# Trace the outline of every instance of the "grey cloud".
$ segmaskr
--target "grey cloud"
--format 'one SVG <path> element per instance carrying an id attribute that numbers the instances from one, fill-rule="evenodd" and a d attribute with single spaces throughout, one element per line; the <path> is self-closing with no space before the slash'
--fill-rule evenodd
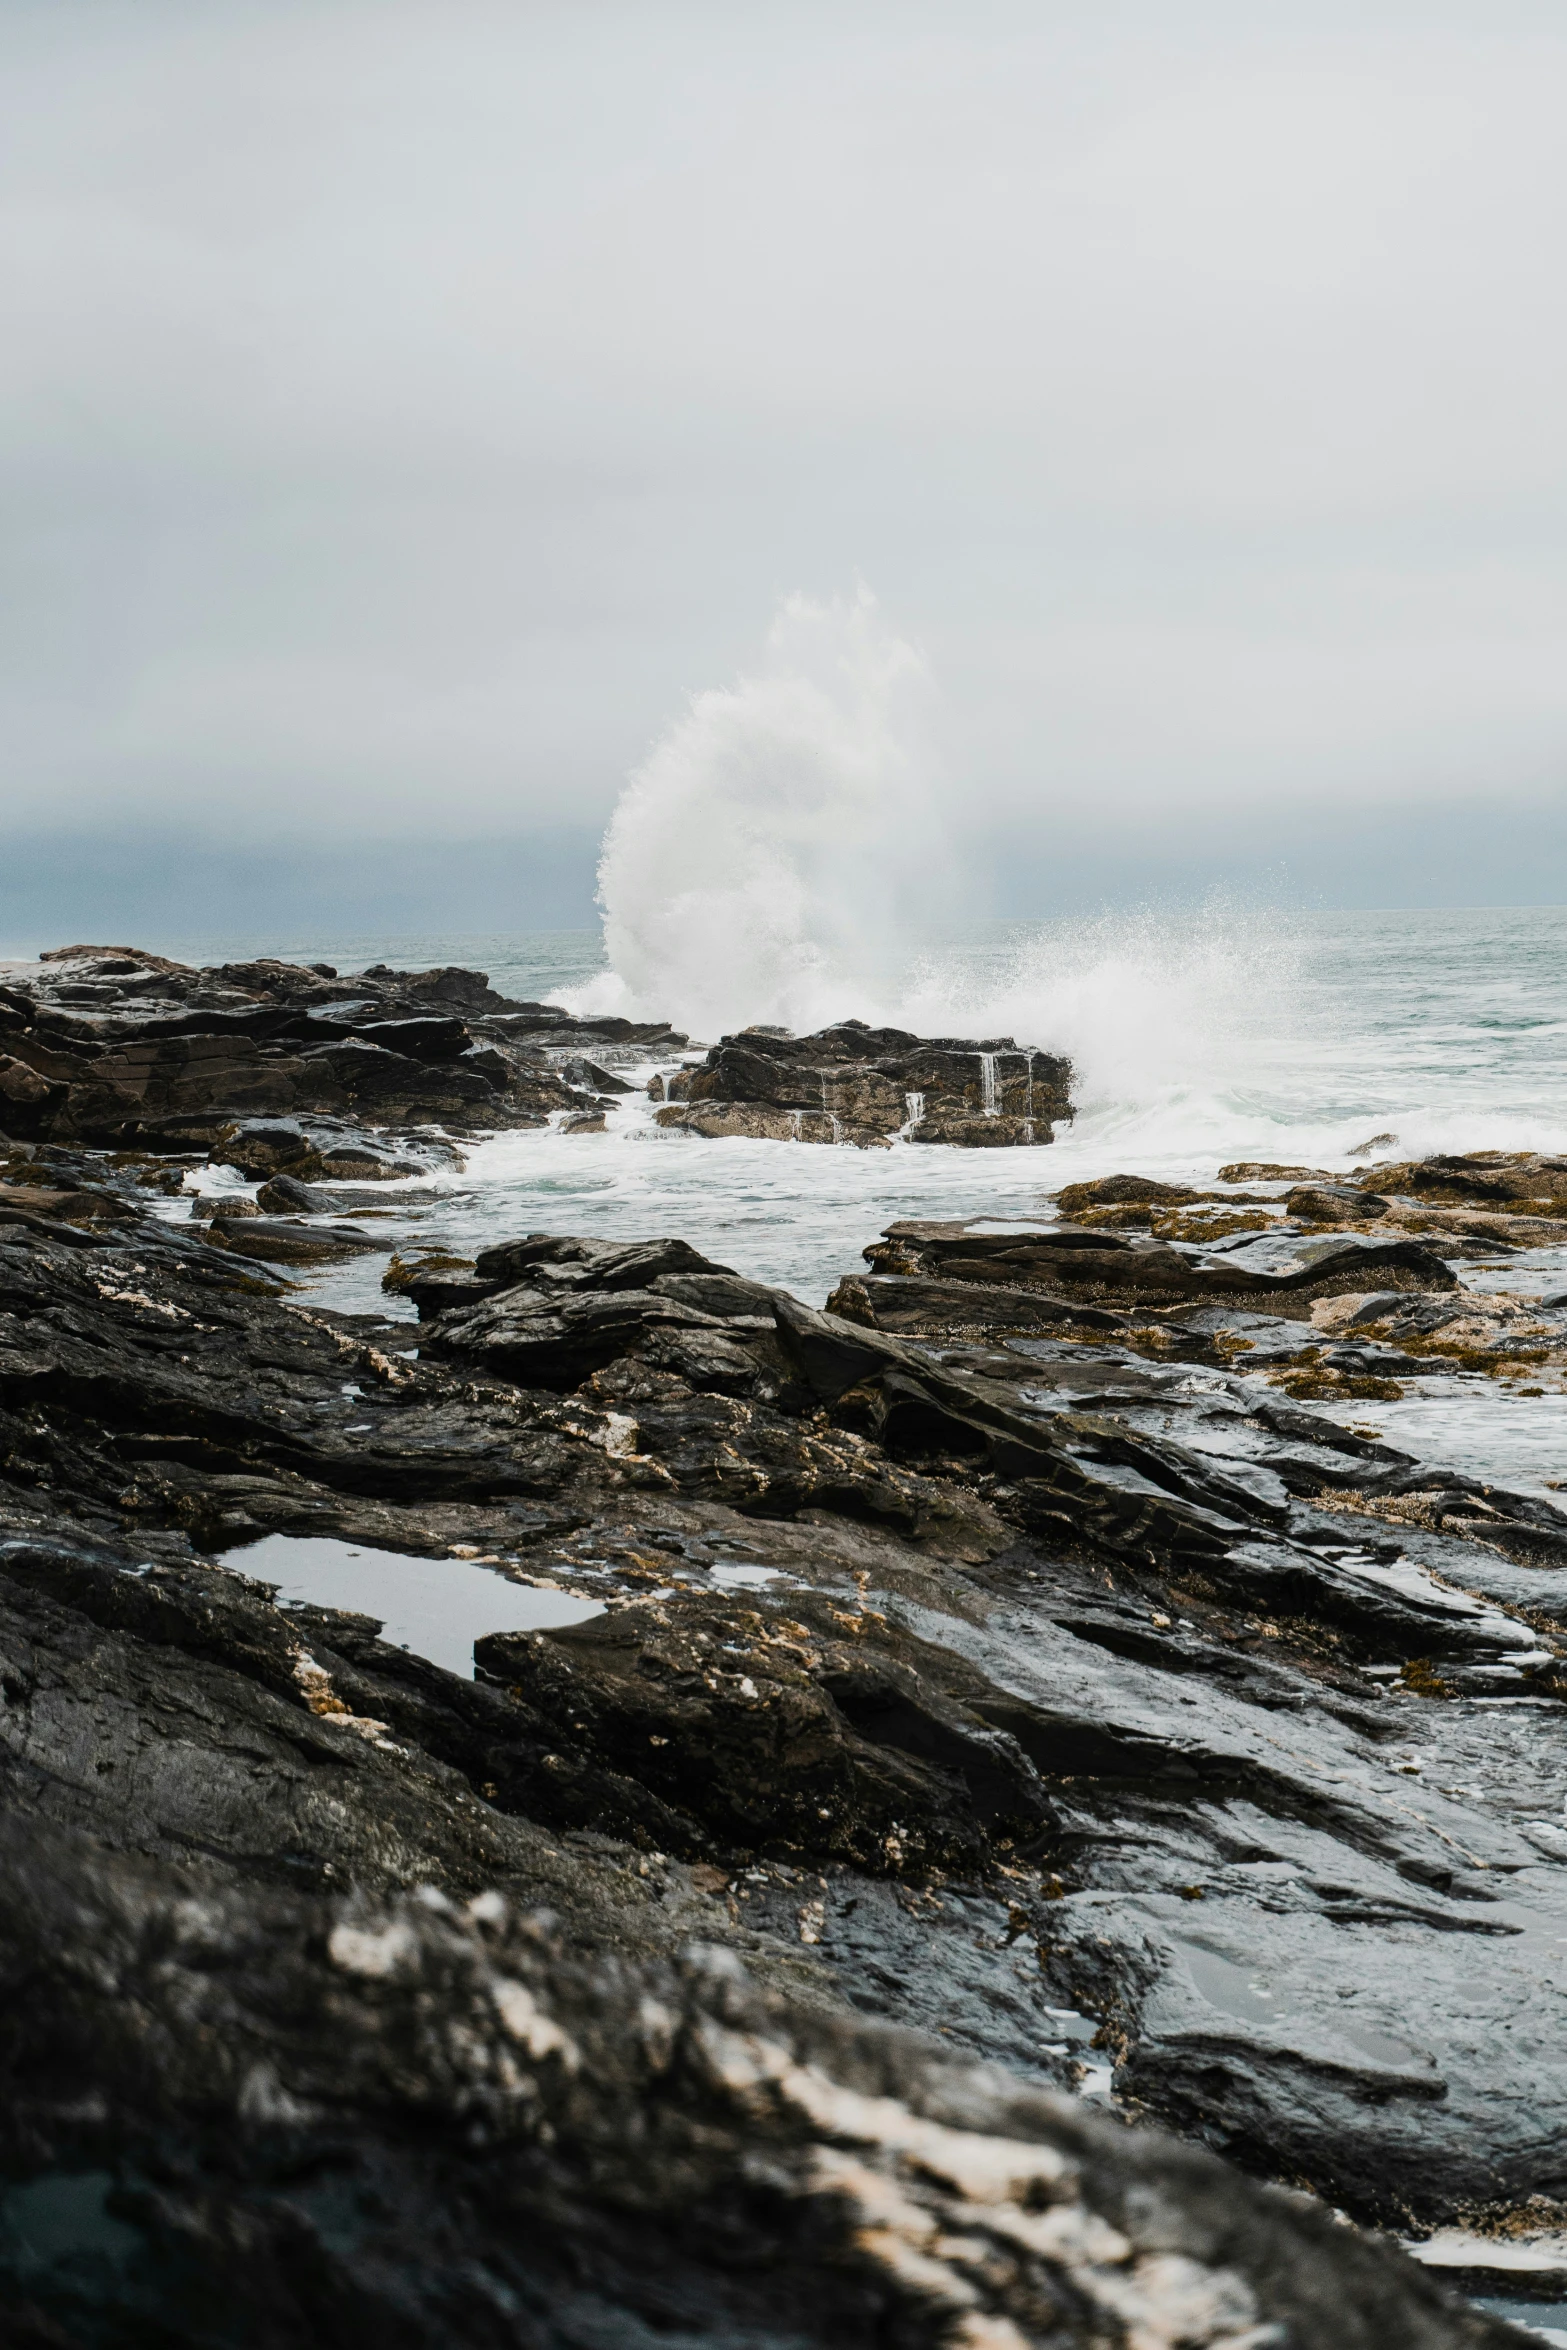
<path id="1" fill-rule="evenodd" d="M 0 123 L 0 811 L 17 873 L 46 851 L 64 873 L 86 828 L 243 858 L 442 837 L 478 873 L 494 841 L 597 832 L 626 772 L 687 696 L 751 661 L 779 595 L 867 578 L 941 681 L 948 765 L 975 836 L 1070 829 L 1085 804 L 1225 866 L 1237 814 L 1273 855 L 1302 857 L 1324 812 L 1441 808 L 1459 874 L 1467 806 L 1550 802 L 1567 747 L 1564 389 L 1567 334 L 1553 290 L 1567 207 L 1567 45 L 1545 6 L 1244 7 L 1127 5 L 734 8 L 151 0 L 59 10 L 10 4 Z"/>

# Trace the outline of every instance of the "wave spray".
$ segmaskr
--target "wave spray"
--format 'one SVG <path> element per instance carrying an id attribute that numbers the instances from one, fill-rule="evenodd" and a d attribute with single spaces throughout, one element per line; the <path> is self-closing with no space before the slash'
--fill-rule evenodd
<path id="1" fill-rule="evenodd" d="M 932 686 L 923 656 L 886 626 L 874 597 L 863 586 L 854 597 L 823 604 L 795 595 L 781 606 L 760 669 L 727 687 L 699 693 L 630 779 L 606 833 L 598 871 L 609 973 L 573 998 L 581 1008 L 669 1018 L 703 1038 L 758 1021 L 807 1030 L 828 1020 L 883 1010 L 892 973 L 941 883 L 940 830 L 930 756 Z"/>

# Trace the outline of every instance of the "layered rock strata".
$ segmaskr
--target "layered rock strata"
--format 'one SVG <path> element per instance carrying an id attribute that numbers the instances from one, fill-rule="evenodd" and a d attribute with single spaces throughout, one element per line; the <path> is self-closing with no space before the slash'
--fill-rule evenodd
<path id="1" fill-rule="evenodd" d="M 1567 1930 L 1557 1722 L 1567 1647 L 1567 1518 L 1493 1492 L 1479 1532 L 1453 1482 L 1221 1369 L 1153 1361 L 1124 1342 L 1147 1309 L 1033 1286 L 1015 1326 L 953 1339 L 947 1292 L 1011 1303 L 1000 1282 L 872 1273 L 856 1318 L 813 1311 L 676 1241 L 526 1236 L 427 1283 L 418 1330 L 274 1295 L 259 1269 L 146 1212 L 157 1170 L 53 1154 L 54 1194 L 0 1222 L 0 1955 L 4 1969 L 0 2305 L 19 2344 L 295 2345 L 357 2323 L 404 2345 L 713 2342 L 769 2350 L 870 2339 L 977 2350 L 1493 2345 L 1515 2338 L 1298 2190 L 1380 2225 L 1505 2224 L 1567 2172 L 1554 1949 Z M 574 1628 L 480 1637 L 471 1679 L 394 1644 L 376 1617 L 278 1601 L 246 1554 L 268 1532 L 453 1560 L 597 1604 Z M 1125 2130 L 1066 2092 L 1111 2086 L 1129 2117 L 1180 2131 Z M 870 1326 L 897 1283 L 903 1334 Z"/>
<path id="2" fill-rule="evenodd" d="M 432 1122 L 458 1130 L 544 1124 L 552 1112 L 591 1120 L 626 1082 L 598 1066 L 593 1053 L 645 1058 L 685 1043 L 668 1025 L 577 1021 L 557 1007 L 516 1002 L 494 992 L 483 974 L 452 968 L 409 974 L 379 966 L 344 981 L 327 965 L 300 966 L 269 959 L 197 970 L 139 950 L 82 946 L 55 950 L 34 965 L 8 965 L 0 982 L 0 1131 L 16 1139 L 170 1149 L 210 1147 L 239 1121 L 306 1119 L 319 1158 L 333 1147 L 333 1122 L 399 1128 Z"/>
<path id="3" fill-rule="evenodd" d="M 1043 1144 L 1053 1140 L 1054 1124 L 1072 1118 L 1070 1063 L 1060 1056 L 1016 1045 L 1013 1039 L 922 1039 L 909 1032 L 849 1020 L 801 1038 L 771 1027 L 754 1027 L 724 1038 L 700 1062 L 652 1083 L 658 1125 L 705 1137 L 736 1136 L 880 1147 L 898 1136 L 913 1142 L 983 1147 Z"/>
<path id="4" fill-rule="evenodd" d="M 1069 1186 L 1055 1197 L 1060 1221 L 1006 1233 L 960 1225 L 899 1225 L 866 1255 L 878 1275 L 940 1274 L 1050 1295 L 1147 1303 L 1156 1311 L 1136 1343 L 1155 1347 L 1204 1345 L 1210 1355 L 1265 1374 L 1300 1400 L 1398 1400 L 1404 1380 L 1435 1375 L 1490 1378 L 1526 1394 L 1558 1393 L 1567 1379 L 1567 1286 L 1460 1287 L 1453 1266 L 1472 1262 L 1494 1277 L 1514 1258 L 1567 1245 L 1567 1162 L 1528 1154 L 1487 1153 L 1378 1166 L 1345 1175 L 1251 1162 L 1227 1167 L 1222 1177 L 1249 1188 L 1207 1191 L 1121 1174 Z M 984 1306 L 964 1290 L 953 1301 L 960 1323 L 1005 1318 L 1002 1304 Z M 899 1291 L 873 1285 L 877 1319 L 896 1329 Z"/>

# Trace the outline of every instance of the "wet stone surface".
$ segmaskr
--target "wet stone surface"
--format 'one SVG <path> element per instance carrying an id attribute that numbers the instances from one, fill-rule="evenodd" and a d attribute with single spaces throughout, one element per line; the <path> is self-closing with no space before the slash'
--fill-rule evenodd
<path id="1" fill-rule="evenodd" d="M 337 1313 L 159 1209 L 161 1162 L 49 1145 L 51 1197 L 0 1220 L 0 1950 L 7 1989 L 0 2275 L 17 2341 L 297 2343 L 351 2317 L 399 2342 L 820 2344 L 1460 2344 L 1512 2338 L 1366 2229 L 1498 2231 L 1567 2202 L 1562 1954 L 1567 1951 L 1567 1517 L 1313 1411 L 1221 1345 L 1370 1287 L 1356 1235 L 1268 1233 L 1264 1257 L 1187 1241 L 1107 1248 L 1102 1229 L 894 1229 L 822 1314 L 659 1235 L 524 1235 L 408 1288 L 419 1322 Z M 451 1636 L 477 1637 L 472 1678 L 405 1639 L 391 1557 L 453 1572 Z M 1407 1236 L 1368 1244 L 1393 1299 L 1452 1295 L 1452 1262 Z M 277 1570 L 299 1539 L 360 1552 L 351 1608 Z M 472 1618 L 476 1573 L 577 1623 Z"/>

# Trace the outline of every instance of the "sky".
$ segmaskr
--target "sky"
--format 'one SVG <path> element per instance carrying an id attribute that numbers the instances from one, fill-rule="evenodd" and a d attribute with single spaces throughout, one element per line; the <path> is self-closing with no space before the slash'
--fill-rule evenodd
<path id="1" fill-rule="evenodd" d="M 625 783 L 703 694 L 754 672 L 785 600 L 870 592 L 929 673 L 932 751 L 966 903 L 1007 916 L 1233 883 L 1335 905 L 1560 902 L 1567 894 L 1567 311 L 1559 291 L 1567 205 L 1567 25 L 1558 6 L 1104 0 L 617 5 L 617 0 L 0 0 L 0 947 L 337 919 L 337 928 L 564 927 L 591 920 L 596 846 Z"/>

